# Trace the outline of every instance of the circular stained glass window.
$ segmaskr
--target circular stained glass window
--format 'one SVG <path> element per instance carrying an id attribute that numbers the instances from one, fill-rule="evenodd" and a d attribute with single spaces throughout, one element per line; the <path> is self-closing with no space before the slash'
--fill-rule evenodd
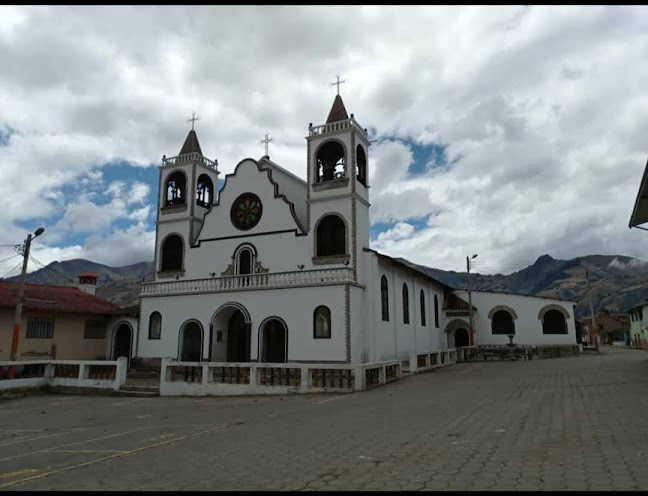
<path id="1" fill-rule="evenodd" d="M 248 192 L 242 194 L 236 199 L 232 205 L 230 214 L 233 225 L 240 230 L 248 230 L 257 225 L 262 215 L 262 205 L 258 196 L 253 193 Z"/>

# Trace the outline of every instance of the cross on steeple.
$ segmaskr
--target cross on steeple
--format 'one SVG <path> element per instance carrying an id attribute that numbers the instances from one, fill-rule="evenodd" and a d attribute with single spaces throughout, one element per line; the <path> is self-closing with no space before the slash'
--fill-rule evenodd
<path id="1" fill-rule="evenodd" d="M 194 129 L 194 124 L 196 120 L 200 120 L 200 117 L 196 117 L 196 113 L 195 110 L 192 114 L 192 117 L 185 122 L 191 122 L 192 124 L 192 132 Z"/>
<path id="2" fill-rule="evenodd" d="M 274 138 L 270 138 L 268 133 L 266 133 L 264 139 L 260 140 L 259 144 L 265 144 L 265 156 L 269 156 L 268 144 L 275 141 Z"/>
<path id="3" fill-rule="evenodd" d="M 339 95 L 339 85 L 348 81 L 344 80 L 340 81 L 340 73 L 337 73 L 336 77 L 337 81 L 329 84 L 332 86 L 335 85 L 337 86 L 337 94 Z"/>

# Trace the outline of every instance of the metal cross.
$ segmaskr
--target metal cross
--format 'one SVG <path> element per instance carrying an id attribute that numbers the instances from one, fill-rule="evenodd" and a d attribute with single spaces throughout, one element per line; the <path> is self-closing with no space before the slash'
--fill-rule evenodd
<path id="1" fill-rule="evenodd" d="M 333 83 L 330 83 L 331 86 L 336 85 L 337 87 L 337 94 L 339 95 L 339 85 L 348 81 L 344 80 L 340 81 L 340 73 L 337 73 L 336 77 L 337 81 Z"/>
<path id="2" fill-rule="evenodd" d="M 269 156 L 268 144 L 275 141 L 274 138 L 270 138 L 268 133 L 266 133 L 264 139 L 260 140 L 260 144 L 265 144 L 265 156 Z"/>
<path id="3" fill-rule="evenodd" d="M 195 110 L 192 114 L 192 118 L 188 119 L 186 122 L 191 122 L 192 124 L 192 132 L 194 129 L 194 124 L 196 120 L 200 120 L 200 117 L 196 117 L 196 115 Z"/>

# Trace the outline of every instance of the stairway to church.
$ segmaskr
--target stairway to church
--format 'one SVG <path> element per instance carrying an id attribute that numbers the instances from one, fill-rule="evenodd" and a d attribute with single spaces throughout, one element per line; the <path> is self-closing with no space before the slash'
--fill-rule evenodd
<path id="1" fill-rule="evenodd" d="M 159 396 L 160 379 L 159 378 L 159 369 L 155 369 L 140 365 L 140 368 L 132 368 L 128 370 L 126 383 L 121 386 L 117 394 L 128 396 Z"/>

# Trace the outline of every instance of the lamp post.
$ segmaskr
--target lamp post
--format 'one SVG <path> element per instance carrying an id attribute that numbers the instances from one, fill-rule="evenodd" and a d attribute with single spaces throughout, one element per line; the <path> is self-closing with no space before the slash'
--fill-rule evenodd
<path id="1" fill-rule="evenodd" d="M 33 238 L 31 232 L 27 237 L 24 247 L 22 270 L 21 277 L 19 285 L 17 301 L 14 319 L 13 333 L 12 338 L 10 356 L 10 361 L 16 361 L 16 357 L 18 348 L 19 334 L 21 319 L 22 309 L 24 298 L 24 292 L 29 254 L 32 239 L 37 237 L 42 234 L 45 230 L 42 226 L 33 233 Z M 9 369 L 9 379 L 13 379 L 15 372 L 15 365 L 12 364 Z"/>
<path id="2" fill-rule="evenodd" d="M 470 331 L 470 346 L 474 346 L 474 328 L 473 309 L 471 295 L 471 291 L 470 266 L 470 260 L 475 258 L 479 255 L 475 254 L 470 257 L 466 257 L 467 267 L 468 287 L 469 309 Z"/>

